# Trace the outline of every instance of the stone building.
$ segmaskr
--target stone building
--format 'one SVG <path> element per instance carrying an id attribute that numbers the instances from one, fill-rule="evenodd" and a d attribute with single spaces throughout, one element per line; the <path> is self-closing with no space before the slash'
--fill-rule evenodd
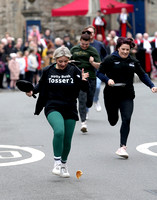
<path id="1" fill-rule="evenodd" d="M 52 34 L 56 37 L 58 36 L 63 37 L 64 33 L 69 33 L 73 38 L 79 32 L 80 32 L 86 23 L 86 18 L 84 17 L 58 17 L 53 18 L 51 15 L 51 9 L 53 8 L 57 8 L 61 6 L 66 4 L 72 2 L 72 0 L 66 0 L 66 3 L 65 2 L 64 0 L 44 0 L 46 1 L 41 0 L 37 0 L 32 3 L 28 0 L 0 0 L 0 38 L 3 38 L 5 32 L 9 32 L 12 36 L 16 38 L 21 37 L 25 37 L 26 35 L 26 20 L 33 20 L 40 19 L 41 23 L 41 30 L 43 33 L 45 29 L 48 28 L 52 31 Z M 31 13 L 32 12 L 35 14 L 31 15 Z"/>
<path id="2" fill-rule="evenodd" d="M 89 22 L 85 16 L 61 17 L 51 17 L 51 9 L 60 7 L 64 5 L 73 1 L 74 0 L 44 0 L 46 1 L 40 0 L 0 0 L 0 38 L 2 38 L 5 32 L 9 32 L 14 38 L 21 37 L 25 37 L 27 32 L 26 29 L 26 20 L 33 20 L 37 19 L 41 21 L 41 30 L 43 33 L 46 28 L 50 28 L 54 37 L 60 36 L 61 38 L 66 33 L 70 34 L 72 38 L 76 38 L 82 30 L 84 26 L 86 26 Z M 152 36 L 157 29 L 156 16 L 157 18 L 157 2 L 153 5 L 147 3 L 147 0 L 145 0 L 147 5 L 146 6 L 146 31 Z M 109 16 L 105 16 L 108 23 L 108 29 L 118 29 L 118 25 L 116 19 L 118 15 L 114 14 Z"/>

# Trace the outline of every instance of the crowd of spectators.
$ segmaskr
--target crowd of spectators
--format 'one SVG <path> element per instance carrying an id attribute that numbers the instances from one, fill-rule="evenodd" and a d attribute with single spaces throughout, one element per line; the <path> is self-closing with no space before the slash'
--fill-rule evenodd
<path id="1" fill-rule="evenodd" d="M 70 41 L 70 35 L 66 34 L 63 39 L 59 37 L 53 38 L 49 29 L 45 30 L 44 34 L 39 33 L 36 27 L 34 26 L 28 36 L 26 42 L 21 38 L 16 39 L 8 33 L 5 33 L 4 37 L 0 40 L 0 89 L 9 89 L 14 90 L 16 87 L 16 80 L 27 80 L 31 82 L 35 85 L 38 82 L 42 72 L 42 68 L 51 64 L 54 62 L 53 55 L 54 50 L 59 47 L 63 45 L 70 49 L 74 45 Z"/>
<path id="2" fill-rule="evenodd" d="M 151 36 L 147 33 L 141 34 L 143 33 L 137 33 L 134 39 L 131 33 L 132 32 L 127 32 L 126 38 L 132 38 L 134 41 L 136 45 L 132 50 L 131 48 L 131 55 L 136 57 L 140 62 L 141 65 L 144 70 L 149 76 L 150 78 L 155 79 L 157 76 L 157 32 L 154 32 L 154 36 Z M 116 44 L 118 37 L 115 30 L 111 30 L 106 37 L 105 41 L 100 34 L 98 34 L 96 39 L 104 43 L 105 46 L 108 54 L 110 54 L 114 52 L 115 50 Z"/>
<path id="3" fill-rule="evenodd" d="M 21 80 L 27 80 L 31 82 L 35 85 L 38 81 L 41 75 L 43 68 L 53 63 L 54 62 L 53 55 L 54 50 L 59 47 L 63 45 L 71 49 L 75 44 L 72 43 L 68 34 L 65 34 L 63 38 L 58 37 L 54 38 L 51 33 L 52 32 L 48 29 L 45 30 L 44 34 L 40 33 L 35 26 L 34 26 L 28 36 L 26 42 L 21 38 L 16 39 L 8 33 L 5 33 L 4 37 L 0 40 L 0 89 L 9 89 L 14 90 L 16 87 L 16 81 L 20 79 Z M 126 36 L 133 38 L 137 46 L 132 50 L 131 54 L 137 58 L 140 62 L 143 68 L 146 72 L 152 79 L 152 72 L 156 72 L 157 64 L 157 32 L 155 32 L 153 37 L 150 38 L 148 33 L 141 34 L 141 33 L 136 34 L 134 39 L 129 31 Z M 116 31 L 112 30 L 106 35 L 105 41 L 101 34 L 97 34 L 96 39 L 102 42 L 105 47 L 108 54 L 112 54 L 115 50 L 116 42 L 118 38 Z M 157 75 L 153 74 L 153 78 Z"/>

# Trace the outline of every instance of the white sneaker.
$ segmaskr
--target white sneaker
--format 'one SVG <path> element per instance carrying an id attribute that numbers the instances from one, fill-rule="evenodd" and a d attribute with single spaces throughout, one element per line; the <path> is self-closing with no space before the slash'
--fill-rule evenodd
<path id="1" fill-rule="evenodd" d="M 81 130 L 83 133 L 88 132 L 87 127 L 86 121 L 85 121 L 81 123 Z"/>
<path id="2" fill-rule="evenodd" d="M 68 168 L 66 164 L 61 164 L 60 175 L 61 177 L 65 178 L 69 178 L 70 176 L 69 171 L 68 173 Z"/>
<path id="3" fill-rule="evenodd" d="M 56 175 L 60 175 L 61 163 L 56 163 L 55 161 L 54 167 L 52 171 L 52 173 Z"/>
<path id="4" fill-rule="evenodd" d="M 90 119 L 89 118 L 89 115 L 87 111 L 86 116 L 86 120 Z"/>
<path id="5" fill-rule="evenodd" d="M 123 146 L 117 150 L 116 153 L 118 156 L 122 157 L 127 159 L 129 156 L 127 152 L 126 153 L 126 148 L 128 147 L 125 146 Z"/>
<path id="6" fill-rule="evenodd" d="M 95 107 L 96 111 L 100 112 L 102 109 L 100 104 L 98 100 L 95 104 Z"/>

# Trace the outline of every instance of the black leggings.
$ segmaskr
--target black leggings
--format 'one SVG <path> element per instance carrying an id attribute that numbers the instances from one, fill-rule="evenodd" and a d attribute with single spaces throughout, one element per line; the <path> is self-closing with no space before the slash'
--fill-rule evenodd
<path id="1" fill-rule="evenodd" d="M 117 102 L 110 101 L 109 99 L 105 99 L 105 105 L 108 117 L 108 120 L 111 126 L 115 126 L 118 121 L 119 117 L 119 109 L 120 111 L 122 122 L 120 130 L 120 146 L 126 145 L 128 136 L 130 131 L 130 124 L 132 113 L 133 113 L 134 103 L 133 99 L 127 99 L 118 101 L 114 100 Z"/>

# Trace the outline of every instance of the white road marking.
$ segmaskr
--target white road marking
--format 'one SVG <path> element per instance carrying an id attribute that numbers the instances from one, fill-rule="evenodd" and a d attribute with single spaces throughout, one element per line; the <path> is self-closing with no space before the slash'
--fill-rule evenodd
<path id="1" fill-rule="evenodd" d="M 8 157 L 10 158 L 14 158 L 21 155 L 17 150 L 19 150 L 27 152 L 31 154 L 31 156 L 32 157 L 28 158 L 22 160 L 7 162 L 0 163 L 0 167 L 3 166 L 10 166 L 19 165 L 26 164 L 34 162 L 36 162 L 43 159 L 45 156 L 46 155 L 42 152 L 36 149 L 28 147 L 24 147 L 9 145 L 0 145 L 0 148 L 7 149 L 11 149 L 11 150 L 6 151 L 6 152 L 10 152 L 12 153 L 12 157 Z M 2 156 L 0 156 L 0 159 L 4 159 L 4 157 Z M 13 148 L 14 149 L 17 151 L 12 151 Z M 5 151 L 0 151 L 0 153 L 3 152 Z M 16 153 L 18 152 L 19 154 Z"/>
<path id="2" fill-rule="evenodd" d="M 0 155 L 1 153 L 0 158 L 0 159 L 4 159 L 15 158 L 19 158 L 23 156 L 17 151 L 0 151 Z M 2 155 L 8 153 L 12 156 L 6 156 L 6 157 Z"/>
<path id="3" fill-rule="evenodd" d="M 150 150 L 148 149 L 153 146 L 157 146 L 157 142 L 152 142 L 154 143 L 147 143 L 140 145 L 136 147 L 136 150 L 142 153 L 153 156 L 157 156 L 157 153 L 153 152 Z"/>

